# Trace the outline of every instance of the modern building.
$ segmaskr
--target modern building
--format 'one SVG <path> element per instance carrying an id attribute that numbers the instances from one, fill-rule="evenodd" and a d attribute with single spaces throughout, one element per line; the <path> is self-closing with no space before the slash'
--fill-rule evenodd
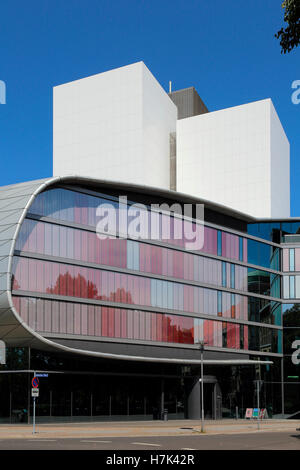
<path id="1" fill-rule="evenodd" d="M 300 331 L 300 220 L 276 215 L 276 201 L 282 196 L 279 214 L 288 210 L 289 175 L 283 172 L 276 196 L 272 187 L 278 177 L 274 164 L 283 165 L 288 159 L 288 147 L 270 100 L 230 110 L 228 118 L 241 122 L 236 136 L 244 136 L 248 144 L 240 143 L 240 148 L 250 146 L 253 154 L 249 169 L 259 151 L 267 173 L 266 180 L 253 179 L 249 187 L 249 197 L 263 184 L 261 218 L 250 214 L 259 210 L 256 200 L 244 212 L 234 207 L 243 197 L 243 189 L 236 189 L 235 200 L 219 202 L 222 192 L 215 191 L 215 197 L 200 196 L 201 186 L 191 184 L 181 193 L 179 183 L 187 182 L 191 172 L 182 165 L 184 155 L 188 166 L 195 166 L 195 178 L 202 178 L 196 156 L 201 154 L 199 135 L 212 118 L 220 137 L 225 114 L 221 110 L 210 114 L 194 88 L 166 94 L 142 62 L 57 87 L 54 92 L 54 177 L 0 188 L 0 338 L 6 345 L 6 354 L 0 354 L 0 421 L 29 420 L 32 413 L 31 382 L 34 372 L 41 375 L 37 414 L 39 420 L 161 418 L 163 411 L 168 410 L 169 418 L 200 418 L 200 344 L 204 342 L 204 406 L 206 418 L 243 417 L 247 408 L 256 408 L 258 383 L 260 407 L 267 409 L 269 416 L 291 416 L 300 411 L 299 349 Z M 233 135 L 228 129 L 228 142 L 222 140 L 228 153 Z M 207 148 L 214 159 L 207 126 Z M 249 136 L 256 128 L 258 136 L 255 144 Z M 101 82 L 107 97 L 102 103 Z M 185 207 L 193 209 L 186 217 Z M 274 147 L 272 138 L 281 143 Z M 242 162 L 235 177 L 242 172 Z M 229 171 L 224 177 L 233 179 Z M 190 135 L 191 146 L 186 147 Z"/>
<path id="2" fill-rule="evenodd" d="M 34 371 L 50 374 L 41 380 L 37 414 L 47 420 L 57 417 L 93 417 L 106 419 L 110 417 L 134 417 L 149 418 L 167 407 L 171 417 L 199 417 L 199 374 L 200 368 L 199 341 L 204 340 L 205 396 L 205 417 L 234 416 L 237 406 L 241 415 L 256 404 L 254 379 L 263 380 L 260 401 L 270 414 L 290 414 L 299 411 L 299 380 L 291 377 L 299 376 L 299 366 L 291 362 L 292 344 L 299 336 L 298 300 L 299 252 L 298 243 L 300 220 L 260 221 L 222 206 L 168 190 L 110 182 L 81 177 L 54 177 L 49 179 L 8 186 L 0 189 L 1 213 L 1 263 L 0 330 L 7 347 L 7 360 L 0 373 L 1 389 L 0 417 L 12 420 L 18 410 L 30 409 L 30 382 Z M 174 227 L 169 239 L 150 240 L 123 238 L 100 239 L 97 235 L 97 206 L 110 203 L 117 208 L 118 194 L 126 194 L 128 198 L 128 212 L 133 203 L 205 204 L 205 225 L 198 224 L 196 230 L 204 230 L 204 245 L 198 250 L 186 250 L 186 238 L 174 239 Z M 171 227 L 177 224 L 175 215 Z"/>
<path id="3" fill-rule="evenodd" d="M 258 218 L 285 218 L 290 216 L 290 156 L 289 143 L 272 102 L 268 99 L 216 111 L 210 113 L 193 87 L 167 94 L 142 61 L 130 65 L 54 87 L 53 98 L 54 103 L 53 118 L 53 176 L 80 175 L 175 190 L 227 206 Z"/>

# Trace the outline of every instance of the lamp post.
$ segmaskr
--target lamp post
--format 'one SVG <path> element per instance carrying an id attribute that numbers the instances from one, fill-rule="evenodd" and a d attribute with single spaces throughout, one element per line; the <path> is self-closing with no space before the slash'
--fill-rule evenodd
<path id="1" fill-rule="evenodd" d="M 203 375 L 203 361 L 204 343 L 205 345 L 204 341 L 199 341 L 199 348 L 201 356 L 201 376 L 200 380 L 201 384 L 201 433 L 205 432 L 204 431 L 204 393 L 203 388 L 204 384 Z"/>

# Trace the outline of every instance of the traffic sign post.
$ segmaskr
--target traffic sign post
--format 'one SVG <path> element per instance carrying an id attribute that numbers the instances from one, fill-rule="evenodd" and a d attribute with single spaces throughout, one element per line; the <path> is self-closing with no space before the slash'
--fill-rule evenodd
<path id="1" fill-rule="evenodd" d="M 38 376 L 37 378 L 35 374 L 34 376 L 31 383 L 32 383 L 32 387 L 34 388 L 38 388 L 39 384 L 39 381 Z"/>
<path id="2" fill-rule="evenodd" d="M 34 371 L 34 376 L 31 383 L 32 385 L 32 389 L 33 407 L 33 434 L 35 434 L 35 424 L 36 406 L 36 399 L 39 395 L 39 390 L 38 385 L 39 387 L 39 380 L 37 376 L 36 378 L 36 374 Z"/>

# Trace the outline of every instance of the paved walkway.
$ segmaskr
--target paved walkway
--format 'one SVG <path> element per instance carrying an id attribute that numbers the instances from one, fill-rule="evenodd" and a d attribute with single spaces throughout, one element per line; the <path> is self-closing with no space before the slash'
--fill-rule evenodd
<path id="1" fill-rule="evenodd" d="M 148 421 L 114 422 L 80 423 L 67 423 L 37 424 L 35 437 L 47 439 L 53 437 L 60 438 L 91 437 L 125 437 L 158 436 L 173 436 L 196 435 L 201 433 L 201 422 L 198 420 L 176 420 L 172 421 Z M 300 428 L 300 420 L 263 420 L 260 424 L 260 429 L 258 429 L 257 422 L 248 420 L 222 420 L 218 421 L 205 421 L 205 434 L 232 434 L 266 432 L 295 432 L 297 428 Z M 7 439 L 19 439 L 32 437 L 33 426 L 25 424 L 19 425 L 13 424 L 9 425 L 3 424 L 0 427 L 0 440 Z"/>

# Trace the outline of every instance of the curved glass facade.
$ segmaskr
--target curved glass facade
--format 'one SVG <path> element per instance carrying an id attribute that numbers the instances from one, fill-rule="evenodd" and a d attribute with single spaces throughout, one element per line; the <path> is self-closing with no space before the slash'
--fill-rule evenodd
<path id="1" fill-rule="evenodd" d="M 97 210 L 99 204 L 110 204 L 118 211 L 127 211 L 132 202 L 120 208 L 115 197 L 101 194 L 88 194 L 75 189 L 55 188 L 39 194 L 30 208 L 21 228 L 15 247 L 12 286 L 15 307 L 25 321 L 35 330 L 43 334 L 85 337 L 107 338 L 123 341 L 192 345 L 203 339 L 209 347 L 235 350 L 278 353 L 282 352 L 281 325 L 280 278 L 278 271 L 280 257 L 278 248 L 226 230 L 205 225 L 203 248 L 191 252 L 185 249 L 189 237 L 177 239 L 174 235 L 182 221 L 172 216 L 170 230 L 166 238 L 161 230 L 156 240 L 138 240 L 119 238 L 118 227 L 116 237 L 100 238 L 96 232 L 98 219 Z M 193 232 L 204 229 L 194 221 L 186 222 Z M 157 214 L 160 228 L 164 226 L 165 214 Z M 155 222 L 149 218 L 149 227 Z"/>

